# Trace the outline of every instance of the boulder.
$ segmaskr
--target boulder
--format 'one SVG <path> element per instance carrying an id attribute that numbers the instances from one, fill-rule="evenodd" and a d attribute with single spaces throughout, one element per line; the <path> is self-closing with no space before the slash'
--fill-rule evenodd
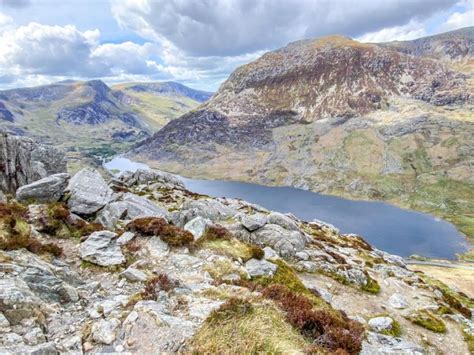
<path id="1" fill-rule="evenodd" d="M 16 192 L 16 196 L 17 200 L 22 201 L 30 199 L 34 200 L 38 202 L 55 202 L 59 200 L 63 194 L 66 187 L 70 178 L 70 175 L 65 173 L 58 174 L 54 174 L 24 186 L 20 187 Z"/>
<path id="2" fill-rule="evenodd" d="M 36 181 L 49 175 L 66 172 L 66 160 L 63 152 L 52 147 L 39 144 L 28 138 L 15 136 L 4 132 L 0 132 L 0 190 L 6 193 L 15 193 L 18 188 Z"/>
<path id="3" fill-rule="evenodd" d="M 408 307 L 408 303 L 404 297 L 400 294 L 396 293 L 394 293 L 389 299 L 388 301 L 391 307 L 398 309 L 403 309 L 407 307 Z"/>
<path id="4" fill-rule="evenodd" d="M 0 346 L 0 354 L 5 355 L 9 354 L 14 355 L 12 354 L 33 355 L 53 355 L 58 354 L 58 352 L 54 343 L 55 342 L 48 342 L 37 345 L 31 346 L 26 345 L 22 345 L 16 344 L 18 345 L 8 347 L 4 347 Z"/>
<path id="5" fill-rule="evenodd" d="M 120 274 L 123 277 L 129 281 L 134 282 L 143 282 L 147 280 L 147 275 L 143 272 L 139 270 L 132 267 L 129 267 Z"/>
<path id="6" fill-rule="evenodd" d="M 263 227 L 267 222 L 267 218 L 266 215 L 262 214 L 254 214 L 252 215 L 243 215 L 241 218 L 241 222 L 244 227 L 250 232 L 252 232 L 258 229 Z"/>
<path id="7" fill-rule="evenodd" d="M 108 320 L 102 319 L 96 322 L 92 325 L 91 332 L 92 338 L 95 342 L 110 345 L 115 341 L 116 337 L 116 331 L 120 324 L 120 320 L 113 318 Z"/>
<path id="8" fill-rule="evenodd" d="M 183 225 L 187 223 L 190 220 L 198 216 L 208 219 L 214 222 L 223 219 L 225 219 L 236 216 L 238 212 L 234 209 L 226 205 L 221 202 L 214 199 L 201 199 L 197 200 L 188 200 L 183 203 L 182 212 L 186 214 L 187 210 L 191 210 L 193 214 L 188 217 L 192 217 L 185 221 Z"/>
<path id="9" fill-rule="evenodd" d="M 139 217 L 162 217 L 167 218 L 169 212 L 163 208 L 158 206 L 146 198 L 130 193 L 124 193 L 119 199 L 108 204 L 101 210 L 99 212 L 96 221 L 100 223 L 109 229 L 114 229 L 119 220 L 130 220 Z"/>
<path id="10" fill-rule="evenodd" d="M 245 263 L 245 267 L 248 273 L 251 277 L 264 276 L 272 277 L 275 273 L 278 267 L 274 264 L 265 260 L 251 259 Z"/>
<path id="11" fill-rule="evenodd" d="M 211 221 L 202 217 L 198 216 L 187 223 L 185 224 L 184 229 L 192 233 L 194 237 L 195 241 L 202 237 L 206 230 L 208 225 L 212 223 Z"/>
<path id="12" fill-rule="evenodd" d="M 251 234 L 250 238 L 252 243 L 262 246 L 262 247 L 269 246 L 275 250 L 281 257 L 292 257 L 298 252 L 304 249 L 306 242 L 305 236 L 300 231 L 292 231 L 285 229 L 279 225 L 273 224 L 267 224 L 262 228 L 257 230 Z"/>
<path id="13" fill-rule="evenodd" d="M 21 279 L 17 278 L 14 279 L 1 277 L 0 280 L 0 310 L 12 326 L 20 323 L 22 319 L 30 317 L 33 312 L 38 311 L 43 302 L 31 291 L 26 282 Z"/>
<path id="14" fill-rule="evenodd" d="M 155 183 L 160 185 L 160 187 L 167 188 L 184 188 L 184 183 L 180 179 L 173 175 L 165 172 L 154 169 L 139 169 L 134 172 L 126 171 L 119 174 L 114 180 L 114 181 L 122 184 L 129 187 L 138 185 L 145 184 Z"/>
<path id="15" fill-rule="evenodd" d="M 360 353 L 362 355 L 389 354 L 412 355 L 421 355 L 426 353 L 425 349 L 421 346 L 412 342 L 399 338 L 395 338 L 390 336 L 379 334 L 371 332 L 368 332 L 366 339 L 362 345 L 362 349 Z"/>
<path id="16" fill-rule="evenodd" d="M 85 168 L 77 173 L 70 179 L 69 184 L 66 190 L 70 195 L 68 201 L 68 205 L 71 211 L 80 215 L 89 215 L 96 212 L 114 199 L 114 194 L 113 192 L 104 180 L 98 171 L 89 168 Z"/>
<path id="17" fill-rule="evenodd" d="M 106 266 L 119 265 L 125 262 L 125 259 L 117 242 L 117 234 L 109 231 L 99 231 L 91 234 L 85 241 L 80 244 L 79 250 L 81 259 L 82 259 L 101 266 Z"/>
<path id="18" fill-rule="evenodd" d="M 263 248 L 264 254 L 264 258 L 268 260 L 269 259 L 279 259 L 279 257 L 277 253 L 272 248 L 267 246 Z"/>
<path id="19" fill-rule="evenodd" d="M 281 213 L 276 212 L 272 212 L 268 215 L 267 219 L 268 223 L 278 225 L 288 230 L 296 231 L 300 231 L 295 221 L 291 218 Z"/>
<path id="20" fill-rule="evenodd" d="M 380 317 L 371 318 L 368 322 L 369 328 L 373 331 L 377 332 L 378 333 L 391 330 L 394 322 L 392 318 L 384 316 L 380 316 Z"/>

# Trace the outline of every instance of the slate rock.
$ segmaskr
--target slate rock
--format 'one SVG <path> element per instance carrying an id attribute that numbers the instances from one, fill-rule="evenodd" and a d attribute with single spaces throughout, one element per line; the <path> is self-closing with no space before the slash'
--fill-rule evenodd
<path id="1" fill-rule="evenodd" d="M 80 244 L 80 257 L 82 259 L 101 266 L 106 266 L 119 265 L 125 262 L 125 259 L 117 242 L 117 234 L 109 231 L 99 231 L 91 234 L 85 241 Z"/>
<path id="2" fill-rule="evenodd" d="M 57 174 L 51 175 L 24 186 L 20 187 L 16 192 L 16 196 L 17 200 L 21 201 L 25 201 L 30 199 L 34 200 L 38 202 L 55 202 L 59 200 L 63 194 L 66 187 L 67 187 L 70 176 L 71 175 L 64 173 Z"/>

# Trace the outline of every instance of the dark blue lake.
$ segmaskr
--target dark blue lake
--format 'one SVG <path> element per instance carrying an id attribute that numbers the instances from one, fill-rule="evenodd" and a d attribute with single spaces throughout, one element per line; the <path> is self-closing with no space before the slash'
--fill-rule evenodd
<path id="1" fill-rule="evenodd" d="M 189 179 L 181 177 L 187 188 L 191 191 L 215 197 L 228 197 L 239 198 L 262 206 L 270 210 L 286 213 L 292 213 L 302 219 L 309 221 L 316 219 L 332 224 L 338 228 L 344 233 L 353 233 L 361 235 L 374 246 L 387 252 L 403 256 L 415 254 L 433 258 L 440 258 L 453 259 L 456 253 L 466 252 L 468 248 L 468 243 L 461 233 L 451 224 L 428 214 L 400 208 L 386 203 L 373 201 L 358 201 L 320 194 L 300 189 L 289 187 L 271 187 L 254 184 L 230 181 Z M 105 164 L 105 168 L 120 170 L 134 170 L 147 166 L 121 157 L 118 157 Z"/>

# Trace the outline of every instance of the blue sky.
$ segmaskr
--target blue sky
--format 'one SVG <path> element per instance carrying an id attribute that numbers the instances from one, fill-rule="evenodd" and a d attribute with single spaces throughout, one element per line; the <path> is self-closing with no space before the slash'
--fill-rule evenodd
<path id="1" fill-rule="evenodd" d="M 291 41 L 333 34 L 342 34 L 365 42 L 376 42 L 411 39 L 468 26 L 474 26 L 474 0 L 361 0 L 357 1 L 341 0 L 150 0 L 0 0 L 0 89 L 13 87 L 38 85 L 66 79 L 86 80 L 100 78 L 107 82 L 175 80 L 196 88 L 214 91 L 235 68 L 257 58 L 267 51 L 281 47 Z"/>

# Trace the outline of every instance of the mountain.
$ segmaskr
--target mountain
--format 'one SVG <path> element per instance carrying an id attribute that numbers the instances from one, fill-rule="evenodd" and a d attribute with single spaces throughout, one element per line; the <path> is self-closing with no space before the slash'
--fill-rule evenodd
<path id="1" fill-rule="evenodd" d="M 148 136 L 174 118 L 199 105 L 200 101 L 209 97 L 208 93 L 191 89 L 176 83 L 135 83 L 123 84 L 110 88 L 104 82 L 97 80 L 82 82 L 68 80 L 49 85 L 0 91 L 0 128 L 12 133 L 32 137 L 39 141 L 52 144 L 67 150 L 70 163 L 83 161 L 84 155 L 96 158 L 112 155 L 130 148 L 132 144 Z"/>
<path id="2" fill-rule="evenodd" d="M 208 100 L 212 95 L 212 93 L 192 89 L 181 84 L 173 82 L 146 82 L 142 83 L 126 83 L 113 86 L 114 94 L 123 104 L 131 108 L 135 113 L 139 115 L 150 129 L 157 130 L 162 127 L 172 119 L 178 117 L 184 113 L 196 107 L 201 103 Z"/>
<path id="3" fill-rule="evenodd" d="M 133 157 L 172 172 L 208 178 L 241 180 L 273 185 L 290 185 L 320 192 L 359 198 L 383 199 L 402 206 L 430 212 L 454 222 L 466 235 L 474 236 L 474 170 L 472 166 L 474 126 L 473 114 L 474 88 L 473 72 L 463 65 L 472 61 L 472 47 L 473 32 L 471 28 L 410 42 L 373 44 L 361 43 L 342 36 L 332 36 L 292 43 L 235 70 L 210 100 L 194 110 L 169 123 L 152 137 L 142 142 L 129 154 Z M 436 53 L 447 53 L 440 58 Z"/>

